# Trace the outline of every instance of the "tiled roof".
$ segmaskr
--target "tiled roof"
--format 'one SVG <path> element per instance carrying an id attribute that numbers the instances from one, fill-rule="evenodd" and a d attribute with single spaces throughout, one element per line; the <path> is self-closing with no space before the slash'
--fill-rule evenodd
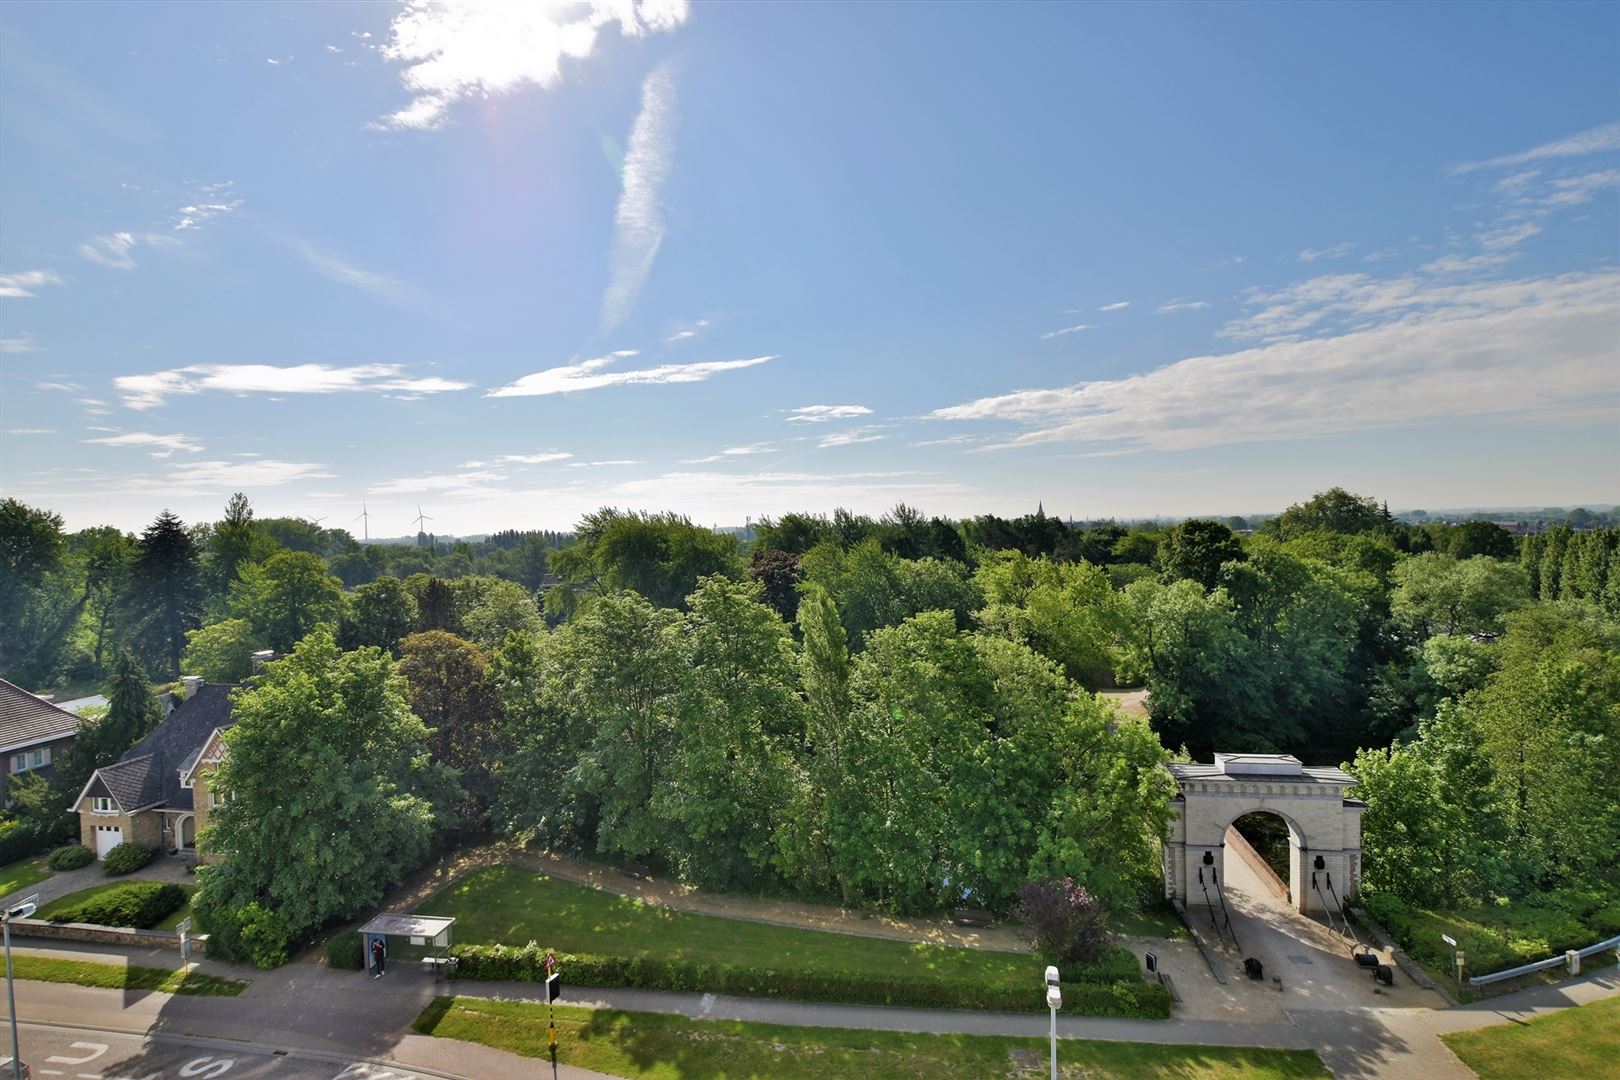
<path id="1" fill-rule="evenodd" d="M 81 722 L 80 718 L 0 678 L 0 748 L 21 746 L 73 734 L 78 730 Z"/>
<path id="2" fill-rule="evenodd" d="M 193 809 L 192 790 L 181 786 L 180 777 L 183 768 L 193 760 L 214 731 L 232 725 L 230 694 L 234 688 L 231 684 L 211 683 L 202 686 L 194 695 L 179 706 L 156 728 L 132 748 L 116 763 L 98 770 L 98 775 L 125 811 L 157 804 L 169 809 Z"/>

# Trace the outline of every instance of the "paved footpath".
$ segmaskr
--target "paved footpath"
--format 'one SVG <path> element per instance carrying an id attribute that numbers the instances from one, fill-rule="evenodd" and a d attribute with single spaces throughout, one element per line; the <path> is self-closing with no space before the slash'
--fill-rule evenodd
<path id="1" fill-rule="evenodd" d="M 403 1066 L 442 1076 L 482 1078 L 533 1073 L 536 1061 L 484 1047 L 414 1034 L 410 1021 L 440 994 L 538 1001 L 541 987 L 533 983 L 440 982 L 403 966 L 382 979 L 308 964 L 293 964 L 271 972 L 255 972 L 204 961 L 201 971 L 251 979 L 250 987 L 237 998 L 208 998 L 95 989 L 24 981 L 18 984 L 18 1017 L 44 1023 L 76 1023 L 102 1031 L 205 1036 Z M 1484 1003 L 1447 1010 L 1372 1007 L 1282 1008 L 1273 1013 L 1150 1021 L 1060 1016 L 1059 1034 L 1065 1038 L 1181 1044 L 1316 1048 L 1338 1080 L 1379 1080 L 1414 1077 L 1465 1080 L 1472 1075 L 1438 1040 L 1438 1033 L 1514 1021 L 1620 994 L 1620 974 L 1608 969 L 1569 983 L 1524 991 Z M 565 1003 L 684 1015 L 696 1019 L 735 1019 L 792 1025 L 936 1033 L 1045 1035 L 1047 1016 L 817 1004 L 651 991 L 589 989 L 565 994 Z M 173 966 L 174 953 L 64 947 L 16 949 L 20 953 Z M 601 1075 L 578 1069 L 559 1069 L 559 1080 L 602 1080 Z"/>

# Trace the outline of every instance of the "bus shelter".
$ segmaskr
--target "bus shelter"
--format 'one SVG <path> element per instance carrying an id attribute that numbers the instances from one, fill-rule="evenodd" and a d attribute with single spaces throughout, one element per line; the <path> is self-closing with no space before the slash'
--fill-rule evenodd
<path id="1" fill-rule="evenodd" d="M 422 965 L 434 972 L 436 977 L 454 965 L 454 959 L 447 955 L 452 942 L 451 929 L 455 921 L 454 917 L 441 917 L 402 913 L 381 913 L 368 922 L 358 931 L 362 937 L 362 953 L 367 973 L 372 972 L 374 965 L 372 946 L 374 941 L 383 940 L 385 953 L 391 952 L 388 939 L 393 938 L 422 950 L 419 954 Z"/>

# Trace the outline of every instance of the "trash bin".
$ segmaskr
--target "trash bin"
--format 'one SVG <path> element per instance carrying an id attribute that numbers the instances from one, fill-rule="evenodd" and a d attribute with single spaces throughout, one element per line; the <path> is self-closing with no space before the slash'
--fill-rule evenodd
<path id="1" fill-rule="evenodd" d="M 1263 964 L 1256 958 L 1250 957 L 1245 959 L 1243 964 L 1245 973 L 1249 979 L 1258 981 L 1264 979 Z"/>

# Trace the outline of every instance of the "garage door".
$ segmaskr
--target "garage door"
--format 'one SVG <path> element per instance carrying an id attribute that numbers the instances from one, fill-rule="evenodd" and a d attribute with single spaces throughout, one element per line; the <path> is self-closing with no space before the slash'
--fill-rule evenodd
<path id="1" fill-rule="evenodd" d="M 123 841 L 121 826 L 109 826 L 97 825 L 96 830 L 96 850 L 97 858 L 104 858 L 109 851 Z"/>

